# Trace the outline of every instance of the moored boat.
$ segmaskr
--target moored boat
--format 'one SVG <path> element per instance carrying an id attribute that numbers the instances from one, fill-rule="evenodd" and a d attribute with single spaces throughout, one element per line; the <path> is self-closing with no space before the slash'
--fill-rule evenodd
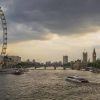
<path id="1" fill-rule="evenodd" d="M 25 72 L 19 69 L 16 69 L 13 73 L 13 74 L 18 75 L 20 75 L 24 73 Z"/>

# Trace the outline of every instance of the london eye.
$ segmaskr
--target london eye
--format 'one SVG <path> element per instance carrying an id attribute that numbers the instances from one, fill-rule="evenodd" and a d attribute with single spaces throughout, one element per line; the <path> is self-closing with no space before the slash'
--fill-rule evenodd
<path id="1" fill-rule="evenodd" d="M 3 37 L 3 39 L 2 42 L 3 40 L 2 45 L 1 56 L 5 57 L 4 56 L 6 55 L 7 43 L 7 24 L 5 16 L 3 10 L 1 8 L 0 6 L 0 16 L 2 27 L 3 32 L 2 30 L 3 35 L 2 33 Z"/>

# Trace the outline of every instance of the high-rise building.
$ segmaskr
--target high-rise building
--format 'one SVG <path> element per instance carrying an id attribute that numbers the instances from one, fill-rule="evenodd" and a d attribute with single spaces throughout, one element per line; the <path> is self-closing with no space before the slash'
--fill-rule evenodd
<path id="1" fill-rule="evenodd" d="M 68 56 L 63 56 L 63 65 L 67 64 L 68 62 Z"/>
<path id="2" fill-rule="evenodd" d="M 83 65 L 86 66 L 87 66 L 87 62 L 88 56 L 87 52 L 83 52 Z"/>
<path id="3" fill-rule="evenodd" d="M 95 48 L 94 48 L 92 56 L 93 63 L 97 62 L 96 61 L 96 53 Z"/>

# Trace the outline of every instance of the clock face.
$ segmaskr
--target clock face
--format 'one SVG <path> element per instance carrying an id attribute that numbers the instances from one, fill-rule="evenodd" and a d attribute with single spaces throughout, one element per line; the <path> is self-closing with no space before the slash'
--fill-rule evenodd
<path id="1" fill-rule="evenodd" d="M 97 56 L 95 54 L 92 56 Z"/>

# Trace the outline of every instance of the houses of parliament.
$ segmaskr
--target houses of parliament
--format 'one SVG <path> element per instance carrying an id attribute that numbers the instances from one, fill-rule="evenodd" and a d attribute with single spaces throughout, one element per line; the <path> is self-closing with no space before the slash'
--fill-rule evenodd
<path id="1" fill-rule="evenodd" d="M 71 62 L 72 69 L 76 69 L 80 70 L 81 68 L 85 68 L 89 65 L 87 64 L 90 63 L 90 59 L 88 59 L 88 53 L 87 52 L 83 52 L 83 57 L 82 61 L 80 60 L 76 60 L 75 62 Z M 96 52 L 94 47 L 92 54 L 92 63 L 95 63 L 96 61 Z"/>
<path id="2" fill-rule="evenodd" d="M 87 52 L 83 52 L 83 64 L 86 65 L 89 61 L 90 63 L 90 58 L 88 61 L 88 53 Z M 95 63 L 96 61 L 96 52 L 94 47 L 92 55 L 92 62 Z"/>

